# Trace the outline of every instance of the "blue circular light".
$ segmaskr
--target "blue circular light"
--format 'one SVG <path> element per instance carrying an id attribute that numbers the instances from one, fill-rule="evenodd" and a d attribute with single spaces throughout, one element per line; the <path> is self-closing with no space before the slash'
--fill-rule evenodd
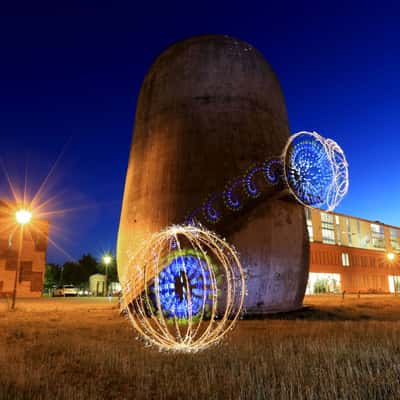
<path id="1" fill-rule="evenodd" d="M 323 141 L 318 136 L 306 133 L 296 136 L 287 149 L 285 157 L 285 172 L 288 185 L 297 198 L 304 204 L 313 207 L 323 208 L 331 192 L 334 179 L 334 172 L 330 156 Z"/>
<path id="2" fill-rule="evenodd" d="M 193 252 L 186 254 L 182 254 L 182 251 L 177 251 L 175 257 L 173 254 L 165 268 L 159 274 L 158 281 L 150 287 L 150 293 L 154 307 L 157 308 L 155 290 L 159 291 L 159 299 L 161 310 L 166 318 L 177 318 L 182 320 L 202 314 L 206 315 L 212 301 L 212 294 L 210 273 L 207 267 L 207 261 L 202 254 Z"/>

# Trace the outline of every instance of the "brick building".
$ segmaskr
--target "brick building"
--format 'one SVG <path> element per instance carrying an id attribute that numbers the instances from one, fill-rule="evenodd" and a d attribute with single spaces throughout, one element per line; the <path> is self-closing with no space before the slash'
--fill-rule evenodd
<path id="1" fill-rule="evenodd" d="M 400 228 L 384 224 L 377 221 L 372 221 L 336 213 L 325 213 L 318 210 L 306 209 L 307 224 L 310 238 L 310 270 L 307 290 L 307 294 L 326 292 L 365 292 L 380 293 L 400 291 Z"/>
<path id="2" fill-rule="evenodd" d="M 46 221 L 35 221 L 34 223 L 36 228 L 25 226 L 24 231 L 19 278 L 17 284 L 17 297 L 40 297 L 42 293 L 45 267 L 47 246 L 48 224 Z M 12 296 L 18 261 L 19 237 L 19 228 L 14 221 L 15 215 L 15 205 L 0 200 L 0 297 Z M 36 229 L 39 229 L 44 234 L 39 234 Z"/>

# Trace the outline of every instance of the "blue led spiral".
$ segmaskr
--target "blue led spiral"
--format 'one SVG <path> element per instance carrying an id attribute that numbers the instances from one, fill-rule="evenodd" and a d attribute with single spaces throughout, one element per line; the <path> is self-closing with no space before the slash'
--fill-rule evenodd
<path id="1" fill-rule="evenodd" d="M 242 184 L 242 179 L 238 179 L 232 183 L 228 184 L 225 191 L 224 190 L 223 196 L 225 203 L 226 206 L 230 209 L 234 211 L 238 211 L 242 208 L 242 204 L 237 193 L 234 190 Z"/>
<path id="2" fill-rule="evenodd" d="M 209 200 L 206 201 L 203 208 L 203 212 L 205 217 L 207 221 L 214 224 L 218 222 L 220 220 L 221 216 L 217 209 L 216 208 L 213 204 L 214 201 L 217 200 L 220 195 L 221 194 L 217 194 L 212 196 L 211 196 Z"/>
<path id="3" fill-rule="evenodd" d="M 254 180 L 255 175 L 259 172 L 262 171 L 262 167 L 258 165 L 258 166 L 253 167 L 246 173 L 243 183 L 244 181 L 244 188 L 246 192 L 250 197 L 255 198 L 259 197 L 261 195 L 261 191 L 257 186 Z"/>
<path id="4" fill-rule="evenodd" d="M 203 210 L 202 206 L 191 211 L 185 219 L 184 225 L 196 225 L 196 222 L 198 222 L 198 214 Z"/>
<path id="5" fill-rule="evenodd" d="M 263 168 L 264 172 L 264 177 L 267 182 L 267 183 L 275 185 L 279 183 L 283 173 L 283 163 L 281 159 L 279 158 L 272 158 L 267 160 L 264 164 Z"/>
<path id="6" fill-rule="evenodd" d="M 172 254 L 166 267 L 159 273 L 158 280 L 158 284 L 153 284 L 150 288 L 150 296 L 155 309 L 157 306 L 156 297 L 158 297 L 161 309 L 165 317 L 170 318 L 186 319 L 202 314 L 206 316 L 212 301 L 212 295 L 210 273 L 207 267 L 207 262 L 201 253 L 189 252 L 186 254 L 178 251 Z M 159 296 L 156 295 L 156 290 L 159 290 Z"/>

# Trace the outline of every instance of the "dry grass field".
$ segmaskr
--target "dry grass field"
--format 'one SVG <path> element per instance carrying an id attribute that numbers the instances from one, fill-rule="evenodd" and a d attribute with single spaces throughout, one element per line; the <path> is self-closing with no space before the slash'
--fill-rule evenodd
<path id="1" fill-rule="evenodd" d="M 310 297 L 305 299 L 305 308 L 299 312 L 275 316 L 262 320 L 242 320 L 222 344 L 198 354 L 179 354 L 161 353 L 153 348 L 145 348 L 140 341 L 135 340 L 135 334 L 127 321 L 119 317 L 116 304 L 103 299 L 46 299 L 19 302 L 17 312 L 7 312 L 5 303 L 0 304 L 0 353 L 0 399 L 177 399 L 400 399 L 400 296 L 347 296 L 343 301 L 340 296 Z"/>

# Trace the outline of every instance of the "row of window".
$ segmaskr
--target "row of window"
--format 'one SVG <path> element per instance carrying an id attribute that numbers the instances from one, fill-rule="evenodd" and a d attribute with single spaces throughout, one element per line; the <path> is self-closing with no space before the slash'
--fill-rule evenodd
<path id="1" fill-rule="evenodd" d="M 382 225 L 371 223 L 369 229 L 370 233 L 365 235 L 362 234 L 360 221 L 356 219 L 356 226 L 357 232 L 352 232 L 351 218 L 345 218 L 345 231 L 341 231 L 340 219 L 337 215 L 321 212 L 321 220 L 322 242 L 328 244 L 342 244 L 341 240 L 344 236 L 347 240 L 346 245 L 364 248 L 386 249 L 385 240 L 384 228 Z M 390 228 L 390 241 L 392 249 L 400 252 L 400 229 Z M 307 227 L 310 241 L 314 241 L 314 233 L 312 221 L 312 214 L 311 209 L 306 208 L 306 215 Z"/>
<path id="2" fill-rule="evenodd" d="M 390 267 L 390 263 L 387 262 L 384 256 L 380 257 L 365 255 L 350 254 L 346 252 L 339 253 L 335 252 L 323 251 L 316 251 L 311 253 L 311 264 L 324 265 L 331 265 L 329 266 L 341 265 L 344 267 L 348 267 L 352 266 L 357 267 L 364 267 L 377 268 Z"/>

